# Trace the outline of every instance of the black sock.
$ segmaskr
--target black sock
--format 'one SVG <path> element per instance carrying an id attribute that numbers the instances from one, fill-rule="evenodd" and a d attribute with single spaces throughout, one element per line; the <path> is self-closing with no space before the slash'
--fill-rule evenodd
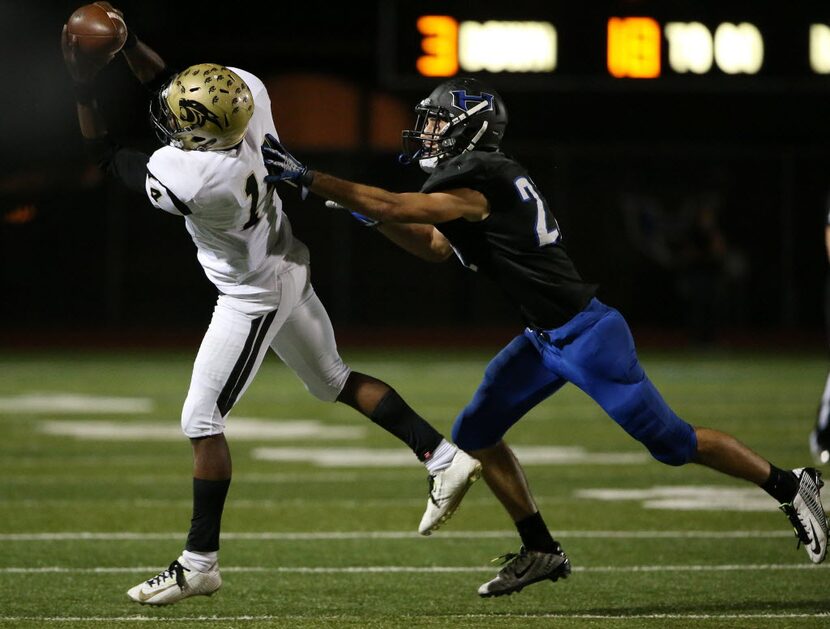
<path id="1" fill-rule="evenodd" d="M 559 545 L 552 537 L 540 513 L 537 511 L 536 513 L 515 523 L 525 549 L 547 553 L 554 553 L 560 550 Z"/>
<path id="2" fill-rule="evenodd" d="M 396 391 L 390 390 L 380 401 L 370 417 L 372 421 L 408 445 L 422 462 L 431 457 L 432 453 L 444 437 L 409 407 Z"/>
<path id="3" fill-rule="evenodd" d="M 219 550 L 219 537 L 222 514 L 231 479 L 223 480 L 208 480 L 193 478 L 193 515 L 185 549 L 195 552 L 210 552 Z"/>
<path id="4" fill-rule="evenodd" d="M 783 470 L 778 468 L 770 464 L 771 469 L 769 478 L 760 487 L 781 504 L 787 503 L 791 503 L 798 490 L 798 480 L 794 473 L 788 470 Z"/>

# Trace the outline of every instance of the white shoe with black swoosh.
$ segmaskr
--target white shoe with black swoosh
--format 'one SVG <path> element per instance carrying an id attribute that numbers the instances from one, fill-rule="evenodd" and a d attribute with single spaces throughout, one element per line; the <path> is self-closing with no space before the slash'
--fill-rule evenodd
<path id="1" fill-rule="evenodd" d="M 199 572 L 187 563 L 182 557 L 171 563 L 169 567 L 154 577 L 131 588 L 127 593 L 130 599 L 141 604 L 161 606 L 175 603 L 185 598 L 200 595 L 212 596 L 223 584 L 218 567 L 216 563 L 206 572 Z"/>
<path id="2" fill-rule="evenodd" d="M 427 536 L 442 525 L 454 514 L 470 486 L 481 477 L 482 467 L 480 462 L 458 449 L 449 467 L 428 477 L 429 485 L 429 492 L 427 506 L 419 525 L 419 534 Z"/>
<path id="3" fill-rule="evenodd" d="M 479 587 L 478 594 L 482 597 L 490 597 L 506 595 L 521 591 L 525 586 L 548 579 L 555 582 L 560 578 L 566 579 L 571 574 L 571 566 L 569 560 L 561 548 L 557 548 L 557 552 L 549 553 L 526 550 L 523 545 L 518 553 L 508 553 L 493 561 L 501 561 L 504 565 L 495 578 Z"/>
<path id="4" fill-rule="evenodd" d="M 826 556 L 828 536 L 828 520 L 820 499 L 820 490 L 824 484 L 819 471 L 809 467 L 792 470 L 799 482 L 799 487 L 791 503 L 781 504 L 780 508 L 790 520 L 799 541 L 798 545 L 803 544 L 812 562 L 817 564 L 822 562 Z"/>

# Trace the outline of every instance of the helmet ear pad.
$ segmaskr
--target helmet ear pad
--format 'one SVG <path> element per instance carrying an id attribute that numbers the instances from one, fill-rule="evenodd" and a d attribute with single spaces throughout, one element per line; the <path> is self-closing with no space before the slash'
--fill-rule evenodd
<path id="1" fill-rule="evenodd" d="M 216 64 L 198 64 L 185 69 L 173 77 L 151 104 L 151 119 L 162 142 L 186 150 L 225 150 L 237 145 L 243 138 L 254 109 L 253 97 L 248 87 L 239 75 L 226 67 Z"/>

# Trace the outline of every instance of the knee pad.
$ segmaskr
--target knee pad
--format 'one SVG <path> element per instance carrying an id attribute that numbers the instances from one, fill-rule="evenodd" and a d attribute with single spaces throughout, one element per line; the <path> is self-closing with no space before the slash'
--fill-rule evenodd
<path id="1" fill-rule="evenodd" d="M 451 434 L 452 441 L 461 449 L 465 451 L 477 450 L 489 447 L 497 443 L 503 436 L 506 429 L 502 430 L 487 419 L 477 408 L 470 403 L 457 417 L 452 427 Z"/>
<path id="2" fill-rule="evenodd" d="M 693 460 L 697 449 L 697 438 L 693 427 L 678 417 L 676 422 L 665 430 L 642 441 L 649 451 L 653 458 L 662 463 L 673 466 L 681 466 Z"/>
<path id="3" fill-rule="evenodd" d="M 225 428 L 225 422 L 214 400 L 200 399 L 189 395 L 184 403 L 181 416 L 181 424 L 182 432 L 189 438 L 198 438 L 223 433 Z"/>
<path id="4" fill-rule="evenodd" d="M 326 370 L 324 379 L 313 376 L 309 374 L 302 376 L 303 384 L 310 394 L 324 402 L 335 402 L 343 389 L 352 370 L 345 363 L 339 361 Z"/>
<path id="5" fill-rule="evenodd" d="M 688 463 L 694 458 L 697 447 L 697 438 L 693 427 L 679 417 L 668 405 L 650 381 L 644 376 L 640 382 L 618 386 L 606 391 L 604 409 L 627 433 L 646 447 L 655 459 L 667 465 L 678 466 Z"/>

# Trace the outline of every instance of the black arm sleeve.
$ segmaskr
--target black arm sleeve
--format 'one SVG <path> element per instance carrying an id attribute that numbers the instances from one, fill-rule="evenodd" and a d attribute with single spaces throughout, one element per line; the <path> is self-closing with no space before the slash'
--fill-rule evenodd
<path id="1" fill-rule="evenodd" d="M 124 148 L 117 145 L 110 140 L 109 136 L 104 136 L 103 138 L 85 141 L 87 152 L 100 169 L 109 175 L 121 180 L 127 188 L 143 194 L 145 190 L 145 183 L 147 171 L 148 155 L 137 150 Z"/>

